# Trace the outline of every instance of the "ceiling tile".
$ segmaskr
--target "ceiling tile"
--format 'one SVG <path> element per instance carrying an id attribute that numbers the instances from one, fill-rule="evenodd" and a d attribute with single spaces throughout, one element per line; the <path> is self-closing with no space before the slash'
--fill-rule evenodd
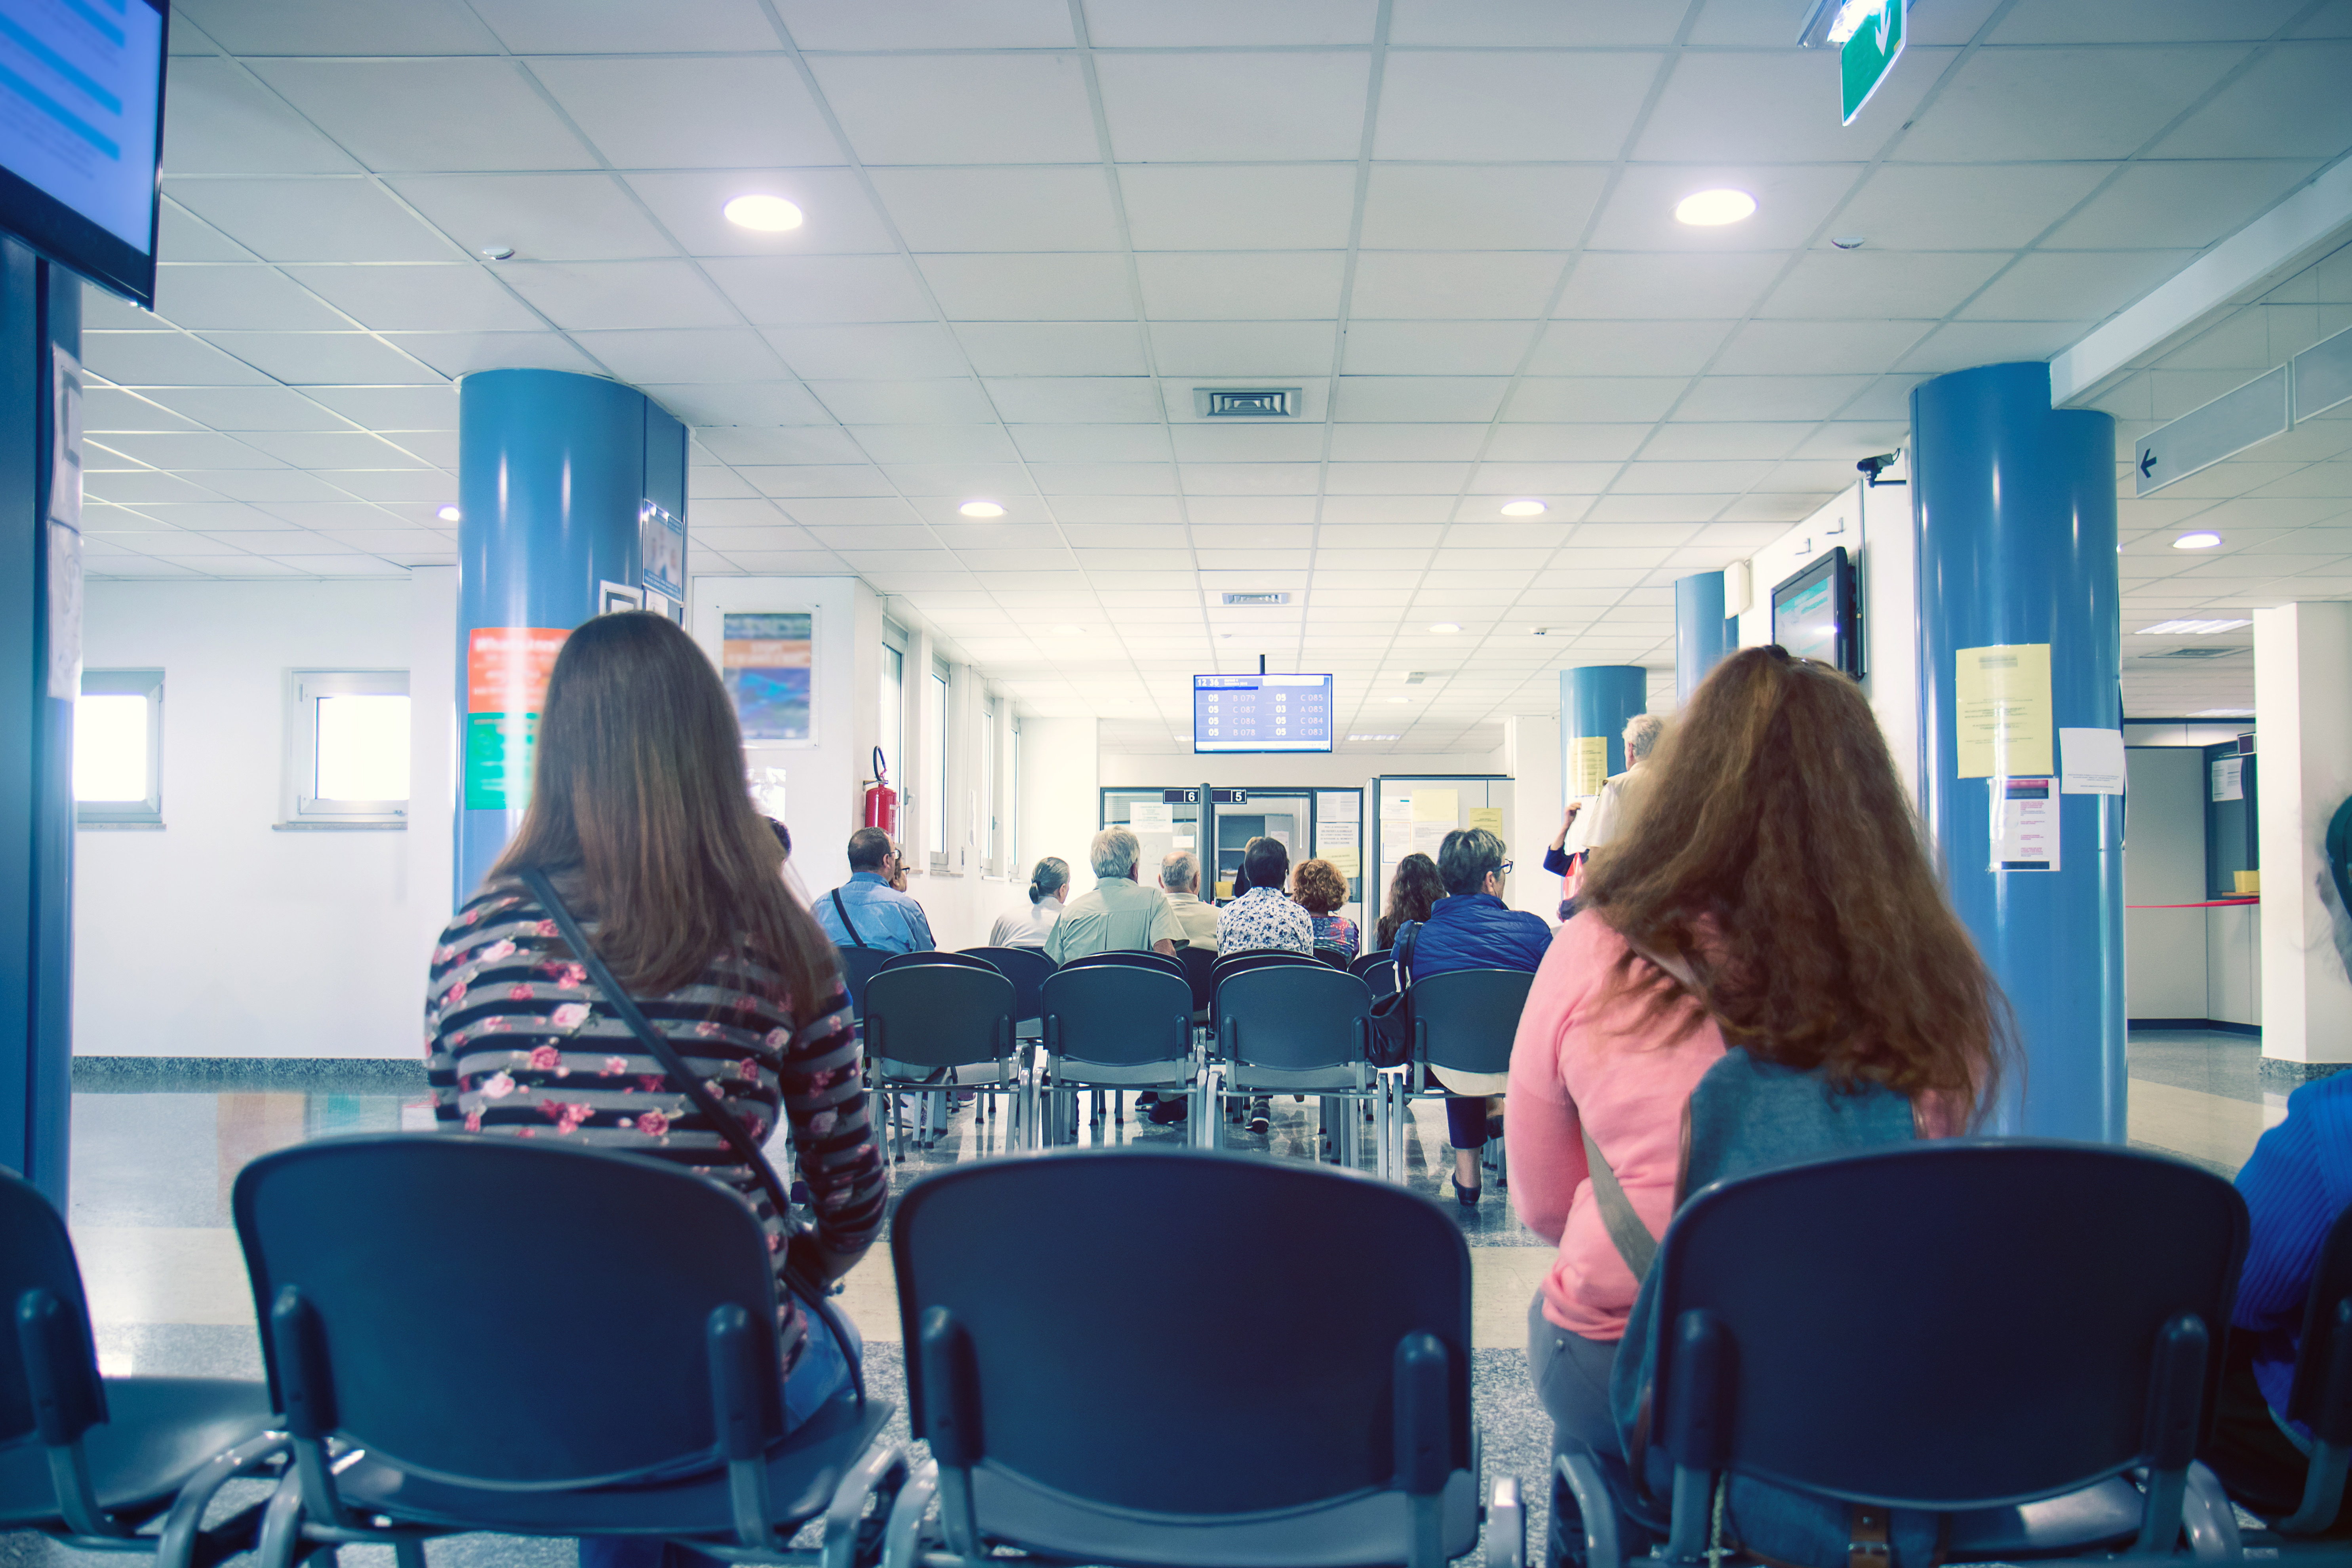
<path id="1" fill-rule="evenodd" d="M 2084 252 L 2027 254 L 1968 304 L 1963 313 L 1973 319 L 2097 321 L 2126 306 L 2174 274 L 2193 258 L 2192 253 L 2158 251 Z"/>
<path id="2" fill-rule="evenodd" d="M 794 372 L 805 380 L 903 380 L 968 375 L 967 360 L 948 330 L 934 322 L 766 329 L 763 335 Z"/>
<path id="3" fill-rule="evenodd" d="M 1369 44 L 1372 39 L 1378 0 L 1291 0 L 1280 6 L 1266 6 L 1255 0 L 1195 0 L 1182 6 L 1171 6 L 1156 0 L 1086 0 L 1085 8 L 1090 43 L 1102 47 L 1164 47 L 1191 46 Z"/>
<path id="4" fill-rule="evenodd" d="M 1415 377 L 1345 376 L 1339 379 L 1331 417 L 1342 422 L 1431 420 L 1442 422 L 1492 419 L 1508 384 L 1505 378 L 1419 376 Z"/>
<path id="5" fill-rule="evenodd" d="M 1147 316 L 1156 320 L 1336 319 L 1345 269 L 1345 256 L 1337 250 L 1319 253 L 1144 253 L 1134 257 Z"/>
<path id="6" fill-rule="evenodd" d="M 662 329 L 581 331 L 572 335 L 575 341 L 622 380 L 636 383 L 684 381 L 727 382 L 760 382 L 778 379 L 785 367 L 756 331 L 735 329 Z"/>
<path id="7" fill-rule="evenodd" d="M 2164 158 L 2333 158 L 2352 142 L 2352 97 L 2344 88 L 2352 78 L 2352 42 L 2311 41 L 2271 51 L 2161 141 L 2155 152 Z"/>
<path id="8" fill-rule="evenodd" d="M 519 260 L 500 266 L 496 276 L 558 328 L 614 329 L 733 326 L 740 319 L 729 301 L 719 295 L 692 264 L 676 259 L 600 262 L 530 262 Z"/>
<path id="9" fill-rule="evenodd" d="M 254 432 L 243 436 L 247 444 L 293 465 L 307 470 L 341 469 L 417 468 L 431 466 L 372 434 L 361 432 L 289 433 Z"/>
<path id="10" fill-rule="evenodd" d="M 1140 331 L 1132 322 L 966 322 L 954 330 L 974 370 L 983 376 L 1141 376 L 1148 371 Z"/>
<path id="11" fill-rule="evenodd" d="M 1370 57 L 1362 52 L 1287 51 L 1260 54 L 1223 49 L 1203 53 L 1104 54 L 1095 58 L 1113 156 L 1122 162 L 1311 160 L 1352 161 L 1360 147 Z"/>
<path id="12" fill-rule="evenodd" d="M 220 58 L 185 57 L 172 61 L 167 98 L 163 167 L 168 173 L 338 173 L 357 172 L 357 164 L 287 104 L 233 63 Z"/>
<path id="13" fill-rule="evenodd" d="M 988 394 L 1001 416 L 1009 423 L 1033 423 L 1071 424 L 1107 423 L 1157 423 L 1161 417 L 1154 385 L 1149 378 L 1037 377 L 994 379 L 986 382 Z"/>
<path id="14" fill-rule="evenodd" d="M 1897 151 L 1906 161 L 1949 162 L 2095 160 L 2127 157 L 2244 57 L 2242 47 L 1979 48 L 1960 62 L 1934 102 L 1921 112 Z"/>
<path id="15" fill-rule="evenodd" d="M 432 369 L 378 337 L 361 333 L 223 331 L 204 334 L 208 341 L 286 384 L 395 384 L 404 382 L 429 382 L 441 379 Z"/>
<path id="16" fill-rule="evenodd" d="M 289 330 L 349 331 L 352 323 L 273 267 L 252 265 L 165 265 L 158 267 L 156 315 L 187 329 L 267 329 Z"/>
<path id="17" fill-rule="evenodd" d="M 530 368 L 594 373 L 599 368 L 570 340 L 551 331 L 529 332 L 427 332 L 384 334 L 386 340 L 446 376 L 454 378 L 483 370 Z"/>
<path id="18" fill-rule="evenodd" d="M 810 67 L 861 161 L 870 164 L 1092 163 L 1100 157 L 1082 72 L 1075 57 L 1065 55 L 932 55 L 813 56 Z"/>
<path id="19" fill-rule="evenodd" d="M 1766 317 L 1834 320 L 1878 318 L 1936 319 L 1949 313 L 1985 283 L 2009 258 L 2001 253 L 1887 253 L 1864 250 L 1848 252 L 1823 250 L 1804 254 L 1756 313 Z"/>
<path id="20" fill-rule="evenodd" d="M 2315 171 L 2310 160 L 2263 162 L 2247 160 L 2163 162 L 2150 160 L 2134 163 L 2042 244 L 2047 248 L 2202 248 L 2224 237 L 2272 206 Z"/>
<path id="21" fill-rule="evenodd" d="M 1385 64 L 1374 156 L 1381 159 L 1516 162 L 1606 161 L 1620 156 L 1663 56 L 1621 52 L 1578 54 L 1391 50 Z"/>
<path id="22" fill-rule="evenodd" d="M 1068 47 L 1075 42 L 1064 0 L 896 0 L 886 7 L 845 7 L 820 0 L 779 0 L 778 11 L 797 45 L 807 50 L 927 49 L 995 49 Z"/>
<path id="23" fill-rule="evenodd" d="M 1347 244 L 1353 203 L 1354 170 L 1345 164 L 1240 166 L 1159 164 L 1120 167 L 1118 173 L 1134 246 L 1139 250 L 1340 249 Z"/>
<path id="24" fill-rule="evenodd" d="M 1685 375 L 1697 373 L 1722 345 L 1733 323 L 1720 320 L 1647 321 L 1597 321 L 1556 319 L 1547 329 L 1528 365 L 1529 373 L 1546 375 L 1597 374 L 1640 375 Z"/>
<path id="25" fill-rule="evenodd" d="M 1709 318 L 1738 318 L 1748 313 L 1790 261 L 1781 254 L 1588 254 L 1577 258 L 1562 297 L 1553 312 L 1556 318 L 1610 321 L 1644 318 L 1674 322 Z"/>
<path id="26" fill-rule="evenodd" d="M 1682 377 L 1528 377 L 1519 382 L 1501 417 L 1517 422 L 1659 420 L 1689 383 Z"/>
<path id="27" fill-rule="evenodd" d="M 1168 435 L 1155 423 L 1105 424 L 1015 423 L 1006 428 L 1022 458 L 1031 463 L 1088 460 L 1118 463 L 1165 461 L 1169 455 Z"/>
<path id="28" fill-rule="evenodd" d="M 1329 321 L 1209 322 L 1155 322 L 1150 332 L 1160 373 L 1170 378 L 1230 382 L 1239 380 L 1328 377 L 1332 371 L 1337 328 Z"/>
<path id="29" fill-rule="evenodd" d="M 1868 112 L 1844 126 L 1821 108 L 1838 103 L 1840 58 L 1836 51 L 1791 49 L 1794 27 L 1784 22 L 1767 51 L 1687 51 L 1679 57 L 1633 155 L 1644 161 L 1694 162 L 1755 158 L 1757 147 L 1769 147 L 1773 162 L 1862 162 L 1877 155 L 1903 129 L 1954 57 L 1952 50 L 1921 47 L 1913 39 L 1897 67 L 1874 93 Z"/>
<path id="30" fill-rule="evenodd" d="M 898 256 L 790 256 L 714 257 L 702 264 L 707 273 L 756 326 L 877 321 L 932 321 L 936 314 L 907 262 Z"/>
<path id="31" fill-rule="evenodd" d="M 457 256 L 447 242 L 372 184 L 362 179 L 209 179 L 170 182 L 171 197 L 252 252 L 270 261 L 447 261 Z"/>
<path id="32" fill-rule="evenodd" d="M 1560 250 L 1580 243 L 1606 182 L 1607 171 L 1597 167 L 1507 165 L 1479 167 L 1374 164 L 1370 172 L 1360 244 L 1371 249 Z"/>
<path id="33" fill-rule="evenodd" d="M 1022 456 L 1003 427 L 995 424 L 928 425 L 865 425 L 848 431 L 868 459 L 878 464 L 906 464 L 928 461 L 1018 462 Z"/>
<path id="34" fill-rule="evenodd" d="M 1171 497 L 1175 492 L 1174 470 L 1169 463 L 1138 463 L 1127 464 L 1088 463 L 1030 464 L 1030 477 L 1041 494 L 1051 497 L 1083 497 L 1087 506 L 1075 511 L 1066 501 L 1055 500 L 1055 515 L 1102 517 L 1117 515 L 1110 503 L 1126 497 Z"/>
<path id="35" fill-rule="evenodd" d="M 1744 326 L 1730 339 L 1710 369 L 1713 373 L 1730 376 L 1775 374 L 1874 373 L 1897 361 L 1931 329 L 1929 322 L 1895 320 L 1819 322 L 1756 321 Z"/>
<path id="36" fill-rule="evenodd" d="M 1986 364 L 2025 360 L 2047 360 L 2074 342 L 2089 329 L 2089 321 L 2057 322 L 1953 322 L 1939 327 L 1895 362 L 1904 370 L 1942 373 Z M 1791 325 L 1791 330 L 1804 330 L 1811 324 Z"/>
<path id="37" fill-rule="evenodd" d="M 608 162 L 621 169 L 688 169 L 709 166 L 811 165 L 840 162 L 842 153 L 814 99 L 788 58 L 773 54 L 671 58 L 541 58 L 527 64 Z"/>
<path id="38" fill-rule="evenodd" d="M 1117 255 L 925 255 L 916 260 L 946 317 L 952 320 L 1099 320 L 1129 317 L 1135 307 L 1126 261 Z"/>
<path id="39" fill-rule="evenodd" d="M 231 52 L 273 55 L 477 54 L 496 51 L 498 42 L 462 0 L 410 0 L 396 7 L 383 6 L 379 0 L 186 0 L 174 7 Z"/>
<path id="40" fill-rule="evenodd" d="M 1747 459 L 1777 459 L 1789 455 L 1802 438 L 1815 427 L 1810 423 L 1791 421 L 1759 421 L 1721 423 L 1679 423 L 1659 425 L 1640 454 L 1645 460 Z"/>
<path id="41" fill-rule="evenodd" d="M 1616 461 L 1632 457 L 1654 427 L 1650 423 L 1580 422 L 1572 423 L 1517 423 L 1496 426 L 1484 454 L 1494 460 Z"/>
<path id="42" fill-rule="evenodd" d="M 475 9 L 509 48 L 519 53 L 605 54 L 656 54 L 667 51 L 773 50 L 780 42 L 755 0 L 667 0 L 658 9 L 630 5 L 581 6 L 569 0 L 473 0 Z"/>
<path id="43" fill-rule="evenodd" d="M 980 387 L 967 379 L 929 379 L 907 381 L 825 381 L 810 383 L 809 389 L 843 423 L 973 423 L 992 422 L 994 414 Z"/>
<path id="44" fill-rule="evenodd" d="M 1701 378 L 1675 411 L 1677 417 L 1706 421 L 1808 418 L 1827 419 L 1871 382 L 1868 376 L 1713 375 Z"/>
<path id="45" fill-rule="evenodd" d="M 2088 162 L 1958 166 L 1888 164 L 1878 168 L 1836 218 L 1840 234 L 1864 235 L 1871 248 L 1883 250 L 2006 249 L 2024 246 L 2064 216 L 2116 169 L 2112 164 Z"/>
<path id="46" fill-rule="evenodd" d="M 287 267 L 287 275 L 368 329 L 380 331 L 542 330 L 546 324 L 537 313 L 517 299 L 489 269 L 478 264 L 456 262 L 432 265 L 324 265 Z"/>
<path id="47" fill-rule="evenodd" d="M 373 170 L 386 172 L 585 169 L 595 166 L 593 154 L 533 89 L 516 62 L 494 57 L 301 59 L 257 57 L 250 68 L 314 123 Z"/>
<path id="48" fill-rule="evenodd" d="M 1346 371 L 1351 374 L 1512 374 L 1527 357 L 1540 324 L 1534 321 L 1463 321 L 1421 322 L 1368 320 L 1352 324 L 1347 334 Z"/>
<path id="49" fill-rule="evenodd" d="M 696 433 L 696 444 L 721 463 L 768 465 L 803 464 L 832 465 L 864 465 L 872 458 L 848 433 L 831 426 L 757 427 L 737 426 L 701 429 Z"/>
<path id="50" fill-rule="evenodd" d="M 908 247 L 919 252 L 1104 251 L 1119 249 L 1120 242 L 1105 172 L 1097 166 L 1070 168 L 965 168 L 874 169 L 871 179 Z"/>
<path id="51" fill-rule="evenodd" d="M 1456 318 L 1488 319 L 1538 316 L 1547 312 L 1565 259 L 1558 255 L 1533 252 L 1456 253 L 1372 252 L 1360 256 L 1349 311 L 1356 319 Z"/>
<path id="52" fill-rule="evenodd" d="M 1329 456 L 1335 461 L 1394 459 L 1403 461 L 1465 460 L 1475 456 L 1486 438 L 1488 427 L 1478 423 L 1386 424 L 1353 423 L 1331 427 Z"/>

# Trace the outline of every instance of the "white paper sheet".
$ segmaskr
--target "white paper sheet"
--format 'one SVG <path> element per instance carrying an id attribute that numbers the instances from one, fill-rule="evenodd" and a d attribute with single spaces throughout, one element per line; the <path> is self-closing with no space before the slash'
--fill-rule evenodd
<path id="1" fill-rule="evenodd" d="M 2126 760 L 2124 738 L 2119 729 L 2062 727 L 2059 731 L 2063 771 L 2061 792 L 2066 794 L 2122 795 L 2126 792 Z"/>

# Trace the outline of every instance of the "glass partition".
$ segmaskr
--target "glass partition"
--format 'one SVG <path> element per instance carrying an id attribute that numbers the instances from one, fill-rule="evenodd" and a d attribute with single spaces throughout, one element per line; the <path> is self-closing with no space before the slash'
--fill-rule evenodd
<path id="1" fill-rule="evenodd" d="M 1507 775 L 1382 777 L 1373 781 L 1374 820 L 1370 822 L 1378 868 L 1377 885 L 1366 892 L 1374 922 L 1383 911 L 1387 891 L 1400 863 L 1408 853 L 1423 852 L 1434 861 L 1445 834 L 1461 828 L 1486 827 L 1503 839 L 1515 866 L 1509 881 L 1524 885 L 1527 878 L 1541 876 L 1542 844 L 1528 846 L 1511 844 L 1509 830 L 1514 783 Z"/>

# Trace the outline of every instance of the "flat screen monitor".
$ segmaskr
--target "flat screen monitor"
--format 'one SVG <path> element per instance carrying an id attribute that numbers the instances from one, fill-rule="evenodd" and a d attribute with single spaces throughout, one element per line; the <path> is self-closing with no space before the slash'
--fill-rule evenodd
<path id="1" fill-rule="evenodd" d="M 166 35 L 166 0 L 0 0 L 0 228 L 100 286 L 152 308 Z"/>
<path id="2" fill-rule="evenodd" d="M 1858 678 L 1862 673 L 1853 579 L 1846 549 L 1839 545 L 1777 584 L 1771 594 L 1773 640 L 1793 656 L 1820 660 Z"/>
<path id="3" fill-rule="evenodd" d="M 1196 675 L 1193 680 L 1193 734 L 1195 753 L 1330 752 L 1333 748 L 1332 677 L 1328 674 L 1255 674 Z"/>

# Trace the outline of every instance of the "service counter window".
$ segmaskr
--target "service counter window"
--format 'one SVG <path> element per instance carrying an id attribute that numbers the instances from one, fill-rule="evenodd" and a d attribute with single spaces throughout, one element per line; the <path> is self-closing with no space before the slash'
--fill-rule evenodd
<path id="1" fill-rule="evenodd" d="M 163 670 L 85 670 L 74 716 L 73 781 L 79 824 L 90 827 L 161 828 Z"/>
<path id="2" fill-rule="evenodd" d="M 295 671 L 290 673 L 285 827 L 388 828 L 405 826 L 410 789 L 410 703 L 406 671 Z"/>

